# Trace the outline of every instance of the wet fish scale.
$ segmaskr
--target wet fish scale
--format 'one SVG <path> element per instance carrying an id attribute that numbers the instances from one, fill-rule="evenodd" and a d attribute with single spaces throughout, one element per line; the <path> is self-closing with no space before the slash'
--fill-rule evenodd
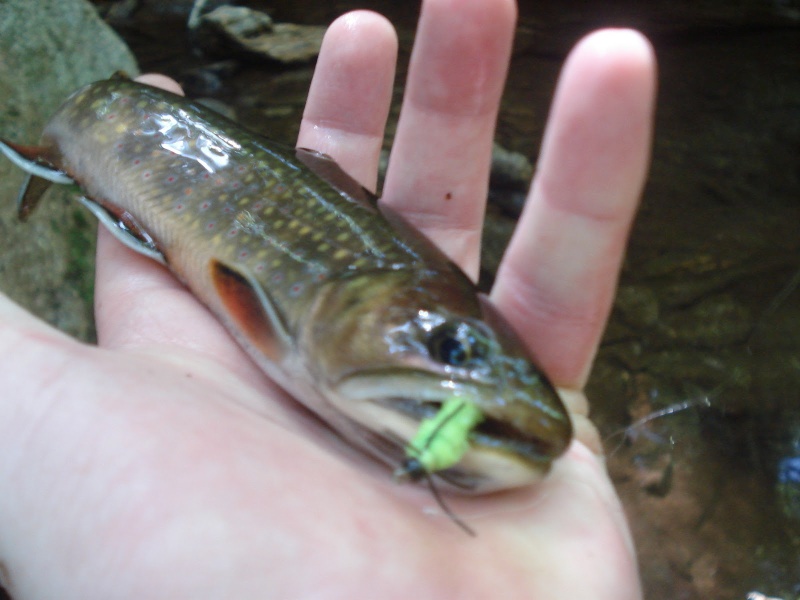
<path id="1" fill-rule="evenodd" d="M 158 99 L 160 92 L 124 82 L 111 80 L 93 85 L 74 98 L 43 133 L 43 143 L 54 143 L 65 149 L 81 143 L 84 152 L 64 152 L 71 156 L 92 154 L 105 162 L 102 169 L 85 170 L 84 165 L 66 163 L 65 167 L 93 198 L 127 198 L 125 203 L 164 252 L 166 258 L 182 278 L 188 279 L 204 268 L 211 256 L 263 275 L 273 284 L 269 289 L 279 304 L 314 295 L 315 286 L 335 274 L 358 269 L 421 267 L 420 256 L 406 243 L 400 242 L 389 227 L 374 218 L 374 212 L 365 206 L 358 206 L 328 186 L 321 186 L 318 175 L 298 167 L 292 148 L 266 147 L 261 139 L 249 134 L 239 135 L 235 141 L 217 133 L 231 126 L 227 120 L 203 109 L 203 117 L 189 100 L 179 109 Z M 194 240 L 185 238 L 185 231 L 202 238 L 204 251 L 182 266 L 175 258 L 185 246 L 198 247 Z M 68 133 L 79 127 L 84 133 L 79 140 L 71 140 Z"/>

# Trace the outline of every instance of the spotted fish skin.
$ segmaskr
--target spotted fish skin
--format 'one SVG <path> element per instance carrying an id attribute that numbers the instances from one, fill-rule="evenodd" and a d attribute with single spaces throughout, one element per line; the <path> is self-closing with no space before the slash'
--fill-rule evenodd
<path id="1" fill-rule="evenodd" d="M 479 406 L 486 418 L 470 437 L 470 449 L 460 464 L 438 475 L 460 491 L 477 493 L 524 485 L 541 477 L 569 444 L 572 432 L 569 417 L 553 387 L 531 361 L 522 343 L 466 276 L 428 241 L 378 205 L 375 199 L 323 154 L 278 145 L 182 97 L 125 79 L 111 79 L 86 86 L 71 96 L 46 125 L 35 161 L 63 172 L 78 184 L 89 201 L 110 215 L 109 223 L 160 257 L 183 283 L 218 316 L 245 350 L 276 381 L 312 409 L 351 442 L 396 466 L 419 423 L 454 395 Z"/>
<path id="2" fill-rule="evenodd" d="M 412 247 L 398 239 L 387 222 L 374 219 L 377 209 L 364 202 L 356 202 L 326 184 L 296 158 L 296 150 L 272 143 L 239 128 L 235 138 L 224 133 L 233 126 L 228 120 L 187 100 L 135 82 L 109 80 L 88 86 L 73 96 L 48 123 L 42 137 L 42 145 L 60 148 L 62 169 L 76 179 L 88 196 L 130 212 L 150 234 L 176 274 L 186 282 L 203 275 L 210 258 L 253 273 L 269 285 L 270 293 L 280 305 L 305 304 L 332 273 L 371 269 L 420 268 L 421 258 Z"/>

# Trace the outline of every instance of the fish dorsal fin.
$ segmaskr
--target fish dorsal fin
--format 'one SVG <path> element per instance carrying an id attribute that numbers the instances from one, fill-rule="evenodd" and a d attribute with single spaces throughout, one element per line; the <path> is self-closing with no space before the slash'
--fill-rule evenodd
<path id="1" fill-rule="evenodd" d="M 373 211 L 377 210 L 378 197 L 363 186 L 340 167 L 333 158 L 326 154 L 307 148 L 295 148 L 296 158 L 318 176 L 355 202 Z"/>
<path id="2" fill-rule="evenodd" d="M 263 286 L 251 275 L 216 260 L 210 262 L 211 280 L 228 317 L 247 343 L 272 362 L 278 362 L 287 354 L 291 347 L 291 340 L 285 319 Z"/>

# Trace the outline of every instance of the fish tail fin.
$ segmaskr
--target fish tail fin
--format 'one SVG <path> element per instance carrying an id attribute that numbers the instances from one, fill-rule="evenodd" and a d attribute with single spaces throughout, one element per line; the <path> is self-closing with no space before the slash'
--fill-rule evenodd
<path id="1" fill-rule="evenodd" d="M 58 168 L 54 166 L 48 158 L 51 154 L 50 148 L 43 146 L 26 145 L 16 144 L 0 138 L 0 153 L 4 154 L 9 160 L 29 174 L 24 183 L 18 197 L 17 206 L 18 216 L 21 220 L 25 220 L 35 208 L 46 189 L 53 183 L 74 185 L 75 181 Z"/>

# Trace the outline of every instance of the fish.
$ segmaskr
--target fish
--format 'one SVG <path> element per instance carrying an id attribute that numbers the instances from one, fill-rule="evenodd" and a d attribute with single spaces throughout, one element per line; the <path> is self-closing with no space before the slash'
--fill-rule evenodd
<path id="1" fill-rule="evenodd" d="M 329 155 L 276 143 L 186 98 L 118 76 L 86 85 L 70 96 L 47 122 L 38 145 L 28 146 L 0 139 L 0 151 L 29 174 L 18 201 L 19 218 L 28 219 L 49 183 L 75 186 L 79 199 L 123 244 L 163 264 L 212 312 L 264 373 L 355 447 L 392 467 L 412 463 L 417 471 L 428 464 L 438 484 L 449 491 L 476 495 L 525 486 L 541 480 L 572 439 L 572 423 L 556 390 L 532 358 L 522 340 L 475 284 L 438 248 L 349 176 Z M 426 434 L 431 448 L 420 448 L 427 458 L 415 462 L 409 451 L 423 423 L 441 423 Z M 448 425 L 440 411 L 456 404 L 468 404 L 470 418 Z M 439 429 L 454 431 L 458 445 L 443 464 L 433 455 L 448 445 L 445 438 L 437 439 Z"/>

